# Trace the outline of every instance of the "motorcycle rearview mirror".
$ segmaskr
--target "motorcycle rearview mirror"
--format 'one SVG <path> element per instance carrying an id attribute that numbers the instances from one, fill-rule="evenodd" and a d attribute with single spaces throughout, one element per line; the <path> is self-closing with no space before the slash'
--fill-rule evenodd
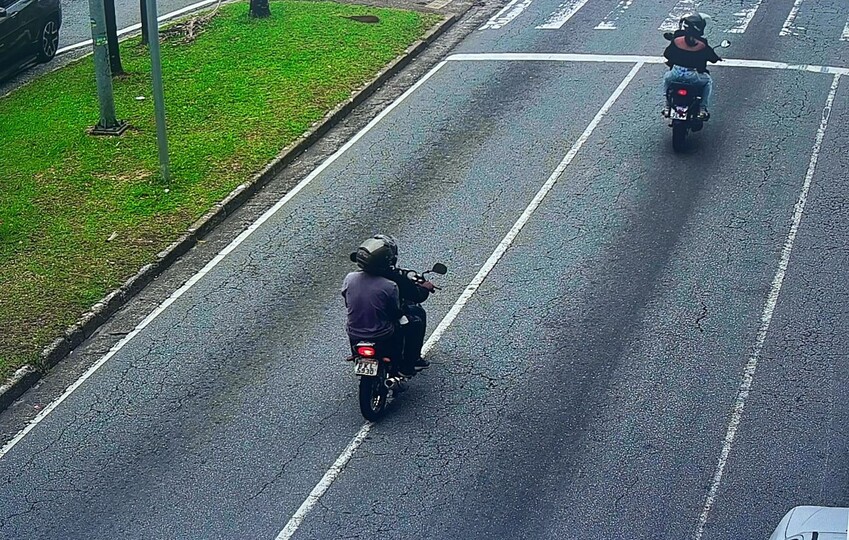
<path id="1" fill-rule="evenodd" d="M 444 264 L 440 263 L 435 263 L 432 269 L 432 273 L 433 272 L 440 275 L 445 275 L 447 272 L 447 268 Z"/>
<path id="2" fill-rule="evenodd" d="M 724 40 L 720 43 L 720 47 L 723 48 L 727 48 L 731 46 L 731 42 L 728 40 Z"/>
<path id="3" fill-rule="evenodd" d="M 356 252 L 352 252 L 350 255 L 350 261 L 356 263 Z"/>

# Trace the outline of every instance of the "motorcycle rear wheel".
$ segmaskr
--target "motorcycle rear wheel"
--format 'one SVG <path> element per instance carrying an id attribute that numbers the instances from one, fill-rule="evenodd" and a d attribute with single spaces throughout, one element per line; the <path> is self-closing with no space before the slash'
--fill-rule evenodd
<path id="1" fill-rule="evenodd" d="M 370 421 L 377 421 L 385 414 L 389 392 L 384 383 L 386 375 L 382 369 L 377 377 L 360 377 L 359 386 L 359 403 L 362 416 Z"/>
<path id="2" fill-rule="evenodd" d="M 673 125 L 673 134 L 672 138 L 673 148 L 675 152 L 682 152 L 685 148 L 686 144 L 687 128 L 686 124 L 682 122 L 675 122 Z"/>

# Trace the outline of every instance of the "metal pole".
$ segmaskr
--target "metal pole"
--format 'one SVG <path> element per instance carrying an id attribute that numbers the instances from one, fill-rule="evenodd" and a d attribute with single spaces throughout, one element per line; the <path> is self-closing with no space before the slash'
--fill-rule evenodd
<path id="1" fill-rule="evenodd" d="M 153 92 L 157 130 L 157 138 L 160 167 L 163 178 L 166 182 L 170 182 L 170 176 L 165 113 L 164 93 L 162 79 L 158 22 L 156 0 L 146 0 L 147 24 L 149 36 L 149 48 L 151 57 L 152 71 Z"/>
<path id="2" fill-rule="evenodd" d="M 117 121 L 115 110 L 111 75 L 103 0 L 89 0 L 97 91 L 100 110 L 100 116 L 98 124 L 91 129 L 90 133 L 100 135 L 120 135 L 127 127 L 126 123 Z"/>

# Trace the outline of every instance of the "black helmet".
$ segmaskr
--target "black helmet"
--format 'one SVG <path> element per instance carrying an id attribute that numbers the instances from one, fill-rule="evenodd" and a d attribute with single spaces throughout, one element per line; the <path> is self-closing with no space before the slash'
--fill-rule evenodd
<path id="1" fill-rule="evenodd" d="M 356 251 L 350 255 L 351 261 L 356 263 L 363 271 L 373 274 L 382 274 L 388 272 L 397 260 L 397 245 L 392 238 L 385 235 L 376 235 L 363 241 Z"/>
<path id="2" fill-rule="evenodd" d="M 393 236 L 389 235 L 382 234 L 378 234 L 373 237 L 384 241 L 391 249 L 393 254 L 393 258 L 390 265 L 394 266 L 397 264 L 398 254 L 398 244 L 396 240 Z"/>
<path id="3" fill-rule="evenodd" d="M 682 17 L 679 22 L 679 29 L 684 30 L 687 35 L 698 37 L 703 36 L 707 22 L 706 17 L 699 13 L 694 13 Z"/>

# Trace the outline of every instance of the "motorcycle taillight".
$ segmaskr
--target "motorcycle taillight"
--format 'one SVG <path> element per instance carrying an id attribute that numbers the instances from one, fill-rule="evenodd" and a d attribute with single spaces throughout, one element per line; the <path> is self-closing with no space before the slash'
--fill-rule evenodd
<path id="1" fill-rule="evenodd" d="M 687 89 L 682 88 L 677 90 L 677 94 L 680 96 L 687 96 L 688 94 L 688 93 Z"/>
<path id="2" fill-rule="evenodd" d="M 375 356 L 376 354 L 375 348 L 371 346 L 357 346 L 357 353 L 359 356 L 371 358 Z"/>

